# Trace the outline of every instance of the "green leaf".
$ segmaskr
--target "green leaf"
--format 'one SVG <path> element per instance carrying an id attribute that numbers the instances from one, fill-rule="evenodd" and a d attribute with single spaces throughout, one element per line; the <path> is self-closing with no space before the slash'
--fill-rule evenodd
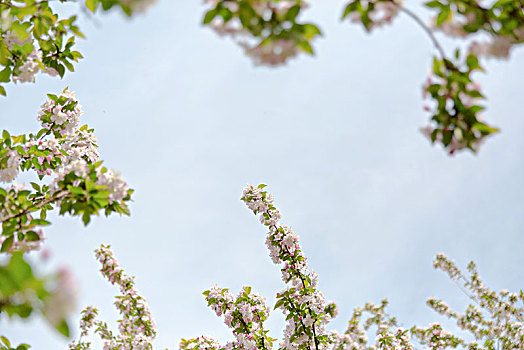
<path id="1" fill-rule="evenodd" d="M 10 343 L 8 339 L 4 336 L 0 336 L 0 338 L 5 345 L 10 348 Z"/>
<path id="2" fill-rule="evenodd" d="M 317 35 L 321 35 L 321 33 L 320 29 L 316 26 L 312 24 L 304 24 L 303 29 L 303 37 L 308 40 L 312 39 Z"/>
<path id="3" fill-rule="evenodd" d="M 469 108 L 469 109 L 471 112 L 475 114 L 485 109 L 484 107 L 476 105 L 474 105 Z"/>
<path id="4" fill-rule="evenodd" d="M 63 65 L 58 65 L 60 66 L 56 67 L 56 69 L 58 72 L 61 78 L 63 78 L 63 77 L 65 73 L 65 69 Z"/>
<path id="5" fill-rule="evenodd" d="M 68 190 L 74 195 L 84 195 L 84 190 L 82 188 L 73 186 L 68 186 Z"/>
<path id="6" fill-rule="evenodd" d="M 515 4 L 515 0 L 498 0 L 494 5 L 493 3 L 492 8 L 514 4 Z"/>
<path id="7" fill-rule="evenodd" d="M 0 85 L 0 95 L 5 96 L 6 96 L 6 91 L 4 87 Z"/>
<path id="8" fill-rule="evenodd" d="M 451 132 L 447 131 L 443 133 L 443 142 L 444 146 L 448 146 L 451 142 L 453 134 Z"/>
<path id="9" fill-rule="evenodd" d="M 26 141 L 26 136 L 24 135 L 21 135 L 17 136 L 12 136 L 13 142 L 13 143 L 17 144 L 15 143 L 25 143 Z"/>
<path id="10" fill-rule="evenodd" d="M 447 7 L 443 7 L 437 17 L 436 24 L 437 27 L 441 25 L 451 19 L 452 12 L 449 6 L 445 6 Z"/>
<path id="11" fill-rule="evenodd" d="M 68 61 L 64 59 L 63 61 L 62 59 L 62 61 L 69 71 L 74 72 L 74 66 Z"/>
<path id="12" fill-rule="evenodd" d="M 90 217 L 89 213 L 85 212 L 84 212 L 82 216 L 82 220 L 85 226 L 87 226 L 88 225 L 90 221 Z"/>
<path id="13" fill-rule="evenodd" d="M 70 335 L 69 327 L 66 321 L 64 320 L 62 320 L 59 324 L 55 326 L 56 330 L 66 337 L 69 337 Z"/>
<path id="14" fill-rule="evenodd" d="M 34 49 L 34 47 L 32 43 L 26 42 L 21 48 L 23 53 L 26 54 L 30 54 Z"/>
<path id="15" fill-rule="evenodd" d="M 11 259 L 9 263 L 9 268 L 12 272 L 12 278 L 15 283 L 22 285 L 27 280 L 35 279 L 34 278 L 31 267 L 23 258 L 23 254 L 21 252 L 17 252 L 13 254 Z"/>
<path id="16" fill-rule="evenodd" d="M 123 204 L 122 204 L 118 206 L 117 207 L 117 212 L 121 214 L 129 216 L 130 215 L 130 211 L 127 205 Z"/>
<path id="17" fill-rule="evenodd" d="M 11 67 L 7 67 L 1 71 L 0 72 L 0 82 L 8 82 L 10 81 L 10 77 L 12 72 L 10 68 Z"/>
<path id="18" fill-rule="evenodd" d="M 313 55 L 314 53 L 313 49 L 309 43 L 308 41 L 299 41 L 298 43 L 297 41 L 297 46 L 302 50 L 307 53 Z"/>
<path id="19" fill-rule="evenodd" d="M 425 2 L 425 6 L 431 8 L 435 8 L 442 7 L 442 5 L 439 1 L 433 0 L 435 1 L 430 1 L 426 3 Z"/>
<path id="20" fill-rule="evenodd" d="M 40 241 L 40 237 L 36 232 L 32 231 L 28 231 L 25 236 L 26 236 L 27 241 L 32 241 L 32 242 L 36 241 Z"/>
<path id="21" fill-rule="evenodd" d="M 435 74 L 436 75 L 440 77 L 443 77 L 443 69 L 445 69 L 444 62 L 440 60 L 435 57 L 433 61 L 433 71 Z"/>
<path id="22" fill-rule="evenodd" d="M 31 23 L 29 22 L 25 22 L 21 23 L 16 21 L 11 24 L 11 26 L 10 30 L 15 32 L 19 39 L 24 40 L 29 37 L 28 29 L 31 25 Z"/>
<path id="23" fill-rule="evenodd" d="M 41 219 L 34 219 L 30 221 L 32 225 L 46 226 L 52 224 L 49 221 Z"/>
<path id="24" fill-rule="evenodd" d="M 87 193 L 88 192 L 91 192 L 94 188 L 95 190 L 95 184 L 94 182 L 90 180 L 86 180 L 85 184 L 86 188 Z"/>
<path id="25" fill-rule="evenodd" d="M 344 19 L 352 12 L 356 11 L 357 2 L 350 2 L 345 8 L 342 17 L 342 19 Z"/>
<path id="26" fill-rule="evenodd" d="M 5 252 L 12 247 L 14 240 L 14 235 L 12 235 L 5 239 L 5 240 L 2 244 L 1 249 L 0 247 L 0 252 Z"/>
<path id="27" fill-rule="evenodd" d="M 474 129 L 478 130 L 483 134 L 489 134 L 494 133 L 499 131 L 498 129 L 491 127 L 483 123 L 477 122 L 471 127 Z"/>
<path id="28" fill-rule="evenodd" d="M 294 22 L 296 18 L 300 12 L 301 8 L 300 5 L 295 5 L 288 10 L 285 16 L 285 19 L 289 21 Z"/>
<path id="29" fill-rule="evenodd" d="M 215 9 L 208 11 L 205 15 L 203 20 L 203 24 L 208 24 L 215 18 L 218 13 L 219 12 Z"/>

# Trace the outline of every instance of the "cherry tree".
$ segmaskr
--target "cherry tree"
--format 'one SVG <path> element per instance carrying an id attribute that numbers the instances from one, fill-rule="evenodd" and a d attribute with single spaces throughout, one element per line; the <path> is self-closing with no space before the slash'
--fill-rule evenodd
<path id="1" fill-rule="evenodd" d="M 263 185 L 245 187 L 242 200 L 268 230 L 266 241 L 272 262 L 280 266 L 285 288 L 277 294 L 277 302 L 273 307 L 266 305 L 265 298 L 246 286 L 236 296 L 227 289 L 214 286 L 203 293 L 208 304 L 233 332 L 234 340 L 222 345 L 209 335 L 181 340 L 180 349 L 270 349 L 276 341 L 264 326 L 271 309 L 278 309 L 285 315 L 287 324 L 278 348 L 285 349 L 412 349 L 418 345 L 433 349 L 460 347 L 474 349 L 519 349 L 524 347 L 523 308 L 524 294 L 490 290 L 481 280 L 473 262 L 468 267 L 469 276 L 460 271 L 452 260 L 441 254 L 437 255 L 433 266 L 445 272 L 464 289 L 473 302 L 461 314 L 436 297 L 428 299 L 427 304 L 438 313 L 455 320 L 458 326 L 471 335 L 469 339 L 445 331 L 439 322 L 424 327 L 400 328 L 396 319 L 386 313 L 387 300 L 355 308 L 345 331 L 339 333 L 327 327 L 338 312 L 336 304 L 326 300 L 318 287 L 318 276 L 310 267 L 300 245 L 298 236 L 290 227 L 280 223 L 281 215 Z M 69 337 L 72 333 L 69 317 L 74 310 L 75 282 L 66 269 L 45 276 L 24 258 L 25 253 L 41 249 L 46 240 L 45 227 L 51 224 L 47 217 L 50 212 L 77 217 L 87 226 L 95 215 L 130 214 L 128 206 L 134 192 L 116 170 L 102 166 L 94 130 L 84 124 L 82 107 L 74 92 L 67 88 L 47 95 L 36 115 L 40 128 L 29 133 L 14 135 L 4 129 L 0 142 L 0 180 L 6 187 L 0 187 L 0 216 L 2 225 L 0 252 L 7 257 L 0 268 L 0 313 L 12 318 L 41 315 L 62 335 Z M 342 19 L 363 25 L 367 32 L 391 22 L 400 14 L 408 15 L 426 32 L 436 51 L 430 75 L 423 86 L 423 95 L 427 102 L 425 109 L 430 115 L 430 125 L 421 131 L 433 142 L 441 143 L 450 154 L 465 149 L 476 151 L 485 137 L 499 131 L 482 121 L 483 93 L 472 75 L 483 70 L 482 61 L 487 57 L 506 58 L 514 47 L 524 41 L 522 1 L 497 1 L 489 5 L 476 1 L 442 0 L 425 3 L 434 15 L 426 22 L 398 0 L 354 0 L 346 4 Z M 39 74 L 63 77 L 84 56 L 74 48 L 78 39 L 83 37 L 75 15 L 65 18 L 47 1 L 25 0 L 0 0 L 0 94 L 7 95 L 5 84 L 35 83 Z M 205 2 L 209 8 L 203 22 L 219 34 L 231 37 L 257 65 L 279 66 L 301 53 L 314 54 L 313 42 L 322 32 L 315 24 L 302 22 L 299 15 L 309 7 L 303 0 L 214 0 Z M 95 333 L 104 341 L 106 349 L 152 349 L 157 330 L 145 298 L 139 294 L 132 277 L 126 275 L 109 247 L 102 245 L 96 252 L 104 277 L 121 288 L 115 304 L 122 317 L 116 331 L 99 319 L 96 306 L 89 306 L 82 313 L 79 340 L 71 342 L 70 349 L 90 349 L 89 335 Z M 127 16 L 145 11 L 154 0 L 86 0 L 82 6 L 93 14 L 118 8 Z M 450 56 L 437 39 L 438 32 L 467 42 L 466 49 L 458 49 Z M 28 188 L 15 182 L 22 172 L 32 173 L 35 179 Z M 28 349 L 28 344 L 12 345 L 7 337 L 1 336 L 1 349 Z M 370 327 L 375 327 L 374 339 L 368 340 Z M 66 0 L 60 2 L 60 6 L 78 5 Z"/>
<path id="2" fill-rule="evenodd" d="M 268 230 L 265 241 L 271 261 L 280 267 L 281 275 L 285 288 L 276 294 L 275 306 L 268 306 L 264 297 L 245 285 L 236 296 L 226 288 L 215 286 L 203 292 L 207 305 L 231 328 L 234 339 L 222 345 L 214 337 L 205 335 L 181 340 L 180 350 L 270 350 L 277 339 L 270 336 L 264 324 L 273 309 L 284 313 L 287 322 L 278 349 L 302 349 L 365 350 L 369 349 L 406 350 L 421 346 L 428 349 L 460 348 L 493 350 L 498 349 L 521 349 L 524 345 L 524 292 L 515 293 L 504 290 L 497 292 L 490 289 L 482 282 L 473 262 L 468 265 L 469 276 L 464 274 L 450 258 L 440 252 L 432 263 L 435 268 L 444 272 L 466 292 L 472 302 L 462 314 L 454 310 L 442 300 L 434 297 L 428 298 L 427 305 L 438 313 L 456 321 L 458 327 L 469 333 L 469 337 L 458 336 L 444 329 L 440 323 L 434 322 L 425 327 L 414 326 L 409 329 L 398 327 L 398 320 L 385 312 L 388 302 L 385 298 L 378 304 L 371 302 L 354 309 L 346 330 L 342 333 L 328 329 L 329 322 L 338 315 L 338 306 L 332 301 L 328 301 L 318 287 L 318 276 L 309 265 L 298 236 L 291 227 L 281 223 L 282 214 L 274 204 L 274 198 L 264 190 L 265 184 L 256 187 L 248 186 L 243 191 L 242 200 Z M 137 291 L 132 277 L 126 275 L 109 247 L 102 245 L 95 253 L 102 266 L 101 271 L 111 284 L 119 284 L 121 294 L 114 303 L 122 318 L 118 322 L 118 331 L 115 335 L 105 323 L 97 318 L 97 309 L 90 305 L 82 312 L 80 340 L 70 343 L 70 350 L 81 350 L 90 349 L 89 333 L 93 330 L 104 342 L 104 349 L 153 349 L 152 342 L 158 332 L 146 301 Z M 375 338 L 369 339 L 370 331 L 373 327 Z"/>

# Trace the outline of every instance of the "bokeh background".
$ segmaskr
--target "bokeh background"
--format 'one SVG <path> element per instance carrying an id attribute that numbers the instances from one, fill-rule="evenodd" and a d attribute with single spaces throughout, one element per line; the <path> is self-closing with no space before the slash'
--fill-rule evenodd
<path id="1" fill-rule="evenodd" d="M 111 322 L 119 318 L 112 304 L 118 290 L 103 279 L 92 251 L 102 243 L 111 245 L 128 274 L 136 275 L 137 287 L 149 302 L 160 332 L 155 347 L 176 349 L 181 338 L 212 335 L 223 341 L 233 338 L 224 324 L 207 306 L 201 293 L 216 283 L 236 293 L 243 285 L 250 285 L 273 305 L 275 293 L 283 288 L 278 267 L 271 263 L 264 244 L 266 231 L 239 199 L 244 185 L 266 183 L 283 215 L 283 221 L 298 233 L 311 266 L 320 276 L 320 289 L 340 306 L 340 315 L 330 326 L 343 331 L 354 307 L 388 297 L 391 311 L 405 327 L 437 321 L 452 326 L 425 306 L 427 296 L 442 297 L 461 311 L 468 299 L 443 273 L 432 270 L 434 254 L 443 251 L 464 267 L 471 260 L 476 261 L 482 276 L 493 289 L 520 290 L 524 279 L 524 168 L 523 49 L 515 50 L 508 61 L 487 61 L 487 74 L 478 76 L 488 97 L 487 121 L 503 131 L 485 142 L 477 156 L 468 152 L 451 157 L 438 147 L 434 147 L 417 131 L 429 118 L 422 109 L 421 86 L 426 77 L 433 50 L 427 37 L 410 18 L 400 15 L 393 24 L 367 35 L 359 26 L 339 22 L 343 1 L 314 1 L 304 16 L 319 24 L 325 36 L 315 42 L 316 57 L 301 57 L 278 69 L 255 67 L 235 44 L 200 25 L 205 6 L 197 1 L 160 1 L 146 13 L 128 20 L 118 12 L 94 17 L 83 15 L 80 20 L 88 39 L 78 45 L 85 58 L 62 80 L 39 76 L 35 85 L 8 86 L 8 98 L 0 101 L 1 126 L 14 134 L 37 130 L 36 114 L 47 92 L 57 93 L 67 86 L 75 91 L 85 111 L 83 121 L 95 129 L 105 166 L 119 170 L 135 191 L 131 217 L 100 217 L 84 228 L 79 219 L 53 217 L 53 226 L 45 230 L 52 255 L 43 272 L 68 265 L 79 282 L 78 312 L 91 303 L 101 308 L 101 317 Z M 0 328 L 14 343 L 27 342 L 35 349 L 65 349 L 68 342 L 39 318 L 27 321 L 0 319 Z M 275 311 L 269 321 L 273 337 L 281 337 L 284 319 Z M 427 18 L 417 1 L 406 4 Z"/>

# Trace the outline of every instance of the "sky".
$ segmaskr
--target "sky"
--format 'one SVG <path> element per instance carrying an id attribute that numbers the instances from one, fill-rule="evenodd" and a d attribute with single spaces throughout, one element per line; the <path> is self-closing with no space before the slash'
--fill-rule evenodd
<path id="1" fill-rule="evenodd" d="M 1 127 L 15 134 L 37 130 L 36 114 L 47 93 L 58 93 L 67 86 L 75 92 L 85 112 L 82 121 L 95 129 L 105 167 L 118 169 L 134 191 L 130 217 L 100 217 L 84 228 L 79 218 L 53 217 L 53 225 L 45 230 L 52 257 L 40 270 L 45 272 L 66 264 L 79 283 L 76 326 L 81 308 L 96 304 L 103 319 L 113 324 L 118 316 L 112 304 L 119 290 L 102 278 L 92 250 L 109 243 L 127 273 L 135 276 L 138 289 L 148 301 L 159 331 L 154 347 L 176 349 L 181 339 L 211 334 L 223 342 L 233 339 L 228 329 L 207 305 L 201 293 L 216 284 L 237 293 L 245 284 L 264 296 L 272 306 L 277 292 L 283 288 L 278 267 L 272 264 L 264 243 L 266 230 L 239 199 L 245 185 L 265 183 L 282 213 L 282 222 L 294 228 L 312 267 L 319 275 L 319 287 L 327 299 L 336 301 L 341 312 L 329 327 L 343 332 L 354 307 L 386 298 L 390 301 L 389 311 L 406 327 L 437 321 L 452 326 L 425 306 L 426 298 L 437 295 L 462 312 L 468 301 L 453 282 L 431 267 L 433 258 L 439 251 L 447 254 L 463 268 L 473 259 L 487 284 L 494 289 L 521 290 L 524 277 L 524 157 L 522 90 L 524 49 L 515 49 L 509 61 L 486 61 L 487 74 L 477 75 L 489 100 L 484 118 L 502 131 L 488 140 L 476 155 L 466 152 L 450 157 L 439 146 L 432 146 L 417 130 L 428 123 L 420 92 L 434 51 L 428 38 L 409 18 L 400 16 L 395 22 L 368 35 L 357 25 L 339 22 L 343 1 L 313 1 L 304 18 L 316 21 L 324 33 L 314 44 L 316 56 L 302 56 L 279 68 L 256 67 L 230 39 L 220 37 L 200 24 L 205 8 L 199 1 L 159 1 L 144 14 L 127 20 L 118 11 L 91 19 L 81 15 L 80 22 L 88 40 L 79 41 L 78 48 L 85 57 L 63 80 L 38 75 L 37 84 L 8 86 L 8 97 L 0 102 Z M 27 342 L 37 349 L 66 349 L 68 342 L 38 317 L 25 321 L 0 319 L 0 328 L 14 343 Z M 280 338 L 284 327 L 283 317 L 275 310 L 268 322 L 273 337 Z M 415 1 L 407 5 L 426 16 Z"/>

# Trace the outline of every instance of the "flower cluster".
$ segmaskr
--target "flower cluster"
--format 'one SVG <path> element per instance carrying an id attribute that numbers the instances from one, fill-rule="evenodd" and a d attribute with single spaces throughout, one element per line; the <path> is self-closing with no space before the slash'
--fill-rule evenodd
<path id="1" fill-rule="evenodd" d="M 2 151 L 7 159 L 5 167 L 0 166 L 0 181 L 7 182 L 13 181 L 18 173 L 19 168 L 23 170 L 34 170 L 40 176 L 50 175 L 55 172 L 59 173 L 80 159 L 84 159 L 90 163 L 95 163 L 98 159 L 99 154 L 93 130 L 87 130 L 87 126 L 79 127 L 79 119 L 83 112 L 81 106 L 76 99 L 74 93 L 65 89 L 60 95 L 49 95 L 50 99 L 43 104 L 38 113 L 37 119 L 41 124 L 42 128 L 37 135 L 24 135 L 12 138 L 8 134 L 4 134 L 4 142 L 10 143 L 3 146 Z M 11 145 L 13 139 L 15 144 Z M 15 146 L 18 142 L 19 146 Z"/>
<path id="2" fill-rule="evenodd" d="M 427 303 L 433 310 L 454 320 L 460 328 L 471 333 L 477 341 L 470 344 L 470 348 L 481 348 L 481 343 L 494 343 L 495 338 L 504 349 L 517 349 L 524 348 L 524 302 L 524 294 L 521 290 L 519 294 L 503 290 L 497 293 L 489 289 L 481 280 L 473 262 L 468 265 L 469 277 L 465 276 L 456 265 L 454 261 L 448 258 L 443 254 L 438 254 L 434 262 L 434 267 L 447 273 L 450 278 L 462 284 L 465 292 L 475 304 L 470 304 L 463 314 L 452 309 L 443 301 L 433 297 L 428 299 Z"/>
<path id="3" fill-rule="evenodd" d="M 20 52 L 21 54 L 16 57 L 20 57 L 14 70 L 13 69 L 12 81 L 16 83 L 28 83 L 26 82 L 34 83 L 36 75 L 40 72 L 44 72 L 53 77 L 59 74 L 54 68 L 44 66 L 43 61 L 42 52 L 39 48 L 35 46 L 35 42 L 28 38 L 22 40 L 15 32 L 9 31 L 2 35 L 3 41 L 8 49 L 13 52 Z"/>
<path id="4" fill-rule="evenodd" d="M 91 163 L 95 163 L 99 158 L 99 153 L 97 145 L 97 139 L 94 135 L 92 130 L 87 130 L 87 128 L 81 128 L 76 130 L 76 132 L 71 134 L 67 134 L 65 139 L 62 145 L 62 149 L 66 152 L 69 158 L 64 162 L 69 162 L 69 159 L 77 159 L 81 158 Z"/>
<path id="5" fill-rule="evenodd" d="M 325 346 L 329 341 L 329 337 L 325 327 L 335 315 L 336 308 L 331 303 L 327 303 L 322 293 L 317 289 L 318 275 L 308 268 L 307 261 L 299 244 L 298 237 L 291 228 L 279 222 L 281 216 L 280 212 L 273 204 L 273 197 L 263 190 L 264 184 L 257 187 L 248 186 L 244 189 L 242 199 L 255 215 L 260 214 L 260 222 L 269 228 L 266 241 L 272 260 L 283 265 L 281 269 L 283 281 L 289 286 L 277 294 L 277 302 L 274 308 L 280 308 L 286 316 L 288 324 L 284 333 L 284 340 L 279 346 L 290 349 L 302 349 Z"/>
<path id="6" fill-rule="evenodd" d="M 472 55 L 467 56 L 465 68 L 458 67 L 448 60 L 434 60 L 433 71 L 428 78 L 422 88 L 423 96 L 428 102 L 423 108 L 431 113 L 432 126 L 421 129 L 422 133 L 430 139 L 433 143 L 437 141 L 443 144 L 447 151 L 452 154 L 459 150 L 468 149 L 476 152 L 483 141 L 485 137 L 498 131 L 482 121 L 481 111 L 485 108 L 480 104 L 484 97 L 480 90 L 480 85 L 472 80 L 471 74 L 478 70 L 482 70 L 476 57 Z M 433 107 L 429 105 L 431 100 Z"/>
<path id="7" fill-rule="evenodd" d="M 18 176 L 20 163 L 20 157 L 16 151 L 5 149 L 0 150 L 0 156 L 3 152 L 4 154 L 0 161 L 0 182 L 4 182 L 6 183 L 11 182 Z"/>
<path id="8" fill-rule="evenodd" d="M 482 7 L 478 5 L 479 9 L 475 9 L 471 2 L 445 0 L 429 1 L 426 6 L 440 9 L 439 14 L 433 18 L 428 26 L 418 17 L 416 13 L 403 6 L 401 1 L 393 0 L 353 0 L 346 6 L 343 17 L 363 24 L 366 30 L 370 31 L 374 28 L 389 23 L 401 10 L 417 22 L 429 35 L 441 57 L 434 59 L 433 72 L 427 80 L 423 87 L 423 97 L 431 102 L 425 104 L 424 109 L 431 112 L 431 125 L 422 129 L 422 133 L 430 139 L 432 143 L 441 143 L 450 155 L 458 151 L 468 149 L 474 152 L 478 150 L 485 137 L 498 131 L 481 121 L 480 111 L 485 108 L 478 103 L 483 97 L 479 85 L 472 81 L 471 73 L 483 70 L 478 61 L 479 51 L 486 50 L 485 45 L 480 48 L 479 44 L 473 44 L 467 55 L 463 55 L 465 63 L 454 63 L 447 58 L 444 50 L 432 32 L 436 30 L 441 31 L 449 36 L 465 38 L 472 32 L 480 29 L 476 27 L 483 17 L 478 14 Z M 505 34 L 500 41 L 517 40 L 514 36 Z M 456 50 L 456 59 L 460 59 L 460 51 Z M 458 11 L 455 17 L 453 10 Z"/>
<path id="9" fill-rule="evenodd" d="M 278 39 L 269 41 L 263 44 L 256 45 L 252 45 L 245 41 L 238 43 L 243 48 L 246 55 L 252 59 L 255 65 L 264 65 L 277 66 L 285 63 L 290 58 L 296 57 L 300 51 L 297 45 L 293 40 L 285 39 Z"/>
<path id="10" fill-rule="evenodd" d="M 89 330 L 93 327 L 94 327 L 96 321 L 96 317 L 98 314 L 98 310 L 92 306 L 87 306 L 81 313 L 80 328 L 81 334 L 80 332 L 80 337 L 88 336 L 89 332 Z"/>
<path id="11" fill-rule="evenodd" d="M 376 337 L 376 344 L 377 348 L 387 350 L 412 350 L 413 348 L 408 331 L 402 328 L 398 328 L 393 332 L 386 330 L 384 331 Z"/>
<path id="12" fill-rule="evenodd" d="M 299 52 L 314 53 L 309 42 L 321 33 L 315 25 L 307 23 L 303 24 L 296 21 L 301 10 L 307 7 L 307 2 L 300 0 L 261 0 L 257 1 L 237 0 L 204 0 L 212 8 L 205 14 L 204 23 L 208 25 L 220 35 L 231 36 L 243 48 L 245 52 L 253 61 L 255 65 L 262 65 L 277 66 L 286 63 L 288 59 L 297 56 Z"/>
<path id="13" fill-rule="evenodd" d="M 402 5 L 402 0 L 353 0 L 346 5 L 343 16 L 343 18 L 347 18 L 354 23 L 362 23 L 367 31 L 370 31 L 374 29 L 391 23 L 394 18 L 398 15 L 399 9 Z"/>
<path id="14" fill-rule="evenodd" d="M 209 306 L 213 309 L 218 316 L 224 316 L 224 322 L 230 328 L 232 328 L 236 341 L 226 344 L 225 349 L 241 348 L 246 350 L 267 349 L 271 348 L 272 339 L 266 336 L 267 331 L 264 331 L 263 322 L 268 318 L 270 311 L 269 307 L 265 303 L 265 299 L 258 294 L 251 294 L 251 287 L 244 287 L 240 292 L 236 298 L 227 290 L 215 286 L 204 293 Z M 187 344 L 195 344 L 193 341 Z"/>
<path id="15" fill-rule="evenodd" d="M 430 20 L 429 27 L 435 31 L 439 31 L 449 37 L 454 38 L 464 38 L 468 36 L 468 32 L 465 31 L 464 28 L 466 26 L 474 20 L 474 16 L 469 15 L 463 18 L 465 20 L 457 20 L 456 17 L 452 17 L 447 21 L 437 24 L 437 16 L 433 16 Z"/>
<path id="16" fill-rule="evenodd" d="M 3 225 L 2 233 L 0 237 L 1 252 L 11 253 L 18 251 L 24 252 L 40 250 L 42 244 L 46 239 L 42 229 L 35 227 L 38 225 L 46 225 L 47 221 L 41 219 L 33 218 L 32 214 L 28 214 L 19 218 L 20 221 L 16 222 L 16 226 L 8 223 Z M 3 208 L 0 212 L 0 214 L 5 216 L 0 216 L 0 221 L 6 221 L 5 215 L 8 213 L 16 213 L 24 210 L 20 202 L 26 202 L 31 191 L 26 190 L 24 184 L 17 184 L 15 183 L 6 189 L 0 189 L 0 200 L 3 204 Z M 12 233 L 16 231 L 16 235 Z"/>
<path id="17" fill-rule="evenodd" d="M 27 190 L 0 189 L 0 203 L 3 203 L 0 213 L 0 219 L 4 228 L 0 240 L 2 252 L 11 252 L 15 249 L 30 250 L 37 249 L 44 238 L 42 233 L 36 226 L 50 224 L 45 219 L 47 210 L 53 210 L 53 205 L 60 206 L 60 214 L 68 213 L 81 216 L 85 224 L 89 223 L 91 215 L 97 214 L 100 209 L 104 209 L 106 216 L 115 211 L 122 214 L 130 214 L 125 202 L 129 200 L 132 192 L 117 170 L 109 170 L 101 166 L 96 138 L 87 125 L 80 126 L 80 118 L 83 113 L 82 108 L 72 91 L 65 90 L 57 95 L 48 94 L 49 100 L 42 105 L 37 117 L 42 127 L 37 134 L 12 136 L 5 130 L 0 141 L 0 182 L 12 182 L 21 171 L 35 171 L 41 180 L 46 176 L 53 175 L 50 181 L 42 186 L 36 183 L 30 183 L 35 192 Z M 31 212 L 40 211 L 40 219 L 34 218 Z"/>
<path id="18" fill-rule="evenodd" d="M 475 41 L 471 44 L 470 48 L 470 52 L 478 56 L 490 57 L 499 58 L 508 58 L 510 53 L 511 48 L 516 44 L 520 42 L 524 41 L 524 25 L 514 32 L 516 36 L 510 36 L 496 35 L 491 41 L 479 42 Z"/>
<path id="19" fill-rule="evenodd" d="M 56 326 L 60 324 L 64 318 L 76 309 L 77 286 L 77 282 L 74 278 L 70 270 L 66 268 L 61 268 L 58 273 L 54 291 L 46 300 L 44 311 L 45 316 L 51 324 Z"/>
<path id="20" fill-rule="evenodd" d="M 147 302 L 138 292 L 135 286 L 133 277 L 125 275 L 122 268 L 114 257 L 114 254 L 110 247 L 103 245 L 95 251 L 97 258 L 102 265 L 101 271 L 111 284 L 117 284 L 120 288 L 121 296 L 116 296 L 115 306 L 123 318 L 118 321 L 119 327 L 119 334 L 115 335 L 108 329 L 107 324 L 96 320 L 97 311 L 93 306 L 88 306 L 82 313 L 82 318 L 80 324 L 81 334 L 81 338 L 87 336 L 91 328 L 97 325 L 96 331 L 104 341 L 104 349 L 111 350 L 148 350 L 152 349 L 152 341 L 155 339 L 157 332 L 156 326 L 152 318 Z M 68 348 L 74 350 L 88 349 L 90 343 L 80 340 L 77 342 L 73 341 Z"/>
<path id="21" fill-rule="evenodd" d="M 414 338 L 418 339 L 421 343 L 427 345 L 430 349 L 434 350 L 438 350 L 448 348 L 448 347 L 455 348 L 460 345 L 463 346 L 465 345 L 465 341 L 453 335 L 451 332 L 443 330 L 442 326 L 438 323 L 432 323 L 427 327 L 418 327 L 416 326 L 412 327 L 411 332 Z"/>
<path id="22" fill-rule="evenodd" d="M 472 41 L 469 47 L 469 52 L 475 56 L 479 56 L 501 58 L 507 58 L 512 47 L 524 41 L 524 13 L 522 10 L 522 4 L 517 1 L 499 1 L 488 4 L 476 1 L 475 2 L 460 0 L 444 0 L 432 3 L 430 7 L 438 9 L 439 13 L 433 19 L 431 24 L 434 29 L 439 30 L 451 37 L 467 38 L 470 35 L 483 32 L 489 34 L 490 40 L 481 42 L 475 40 Z"/>
<path id="23" fill-rule="evenodd" d="M 218 342 L 215 338 L 207 336 L 201 336 L 196 338 L 185 340 L 187 339 L 182 339 L 180 345 L 180 349 L 189 350 L 209 350 L 222 349 L 221 345 Z"/>
<path id="24" fill-rule="evenodd" d="M 82 107 L 76 99 L 75 93 L 66 89 L 59 96 L 49 95 L 50 99 L 41 106 L 36 119 L 41 123 L 42 127 L 50 131 L 57 132 L 62 136 L 69 135 L 75 132 L 79 124 L 79 119 L 81 115 L 83 115 Z"/>
<path id="25" fill-rule="evenodd" d="M 5 253 L 12 253 L 16 251 L 27 252 L 32 251 L 36 251 L 40 250 L 42 245 L 47 238 L 44 234 L 42 229 L 38 229 L 31 231 L 27 229 L 26 230 L 20 231 L 20 235 L 17 235 L 13 242 L 9 244 L 9 248 L 6 248 Z M 4 244 L 4 242 L 10 240 L 10 236 L 0 235 L 0 246 Z"/>
<path id="26" fill-rule="evenodd" d="M 395 318 L 388 315 L 385 310 L 389 302 L 384 298 L 379 306 L 371 302 L 366 303 L 363 307 L 358 307 L 354 309 L 346 330 L 342 335 L 333 330 L 331 337 L 332 348 L 337 350 L 352 349 L 367 349 L 368 345 L 368 338 L 366 332 L 372 327 L 376 327 L 376 344 L 378 344 L 380 339 L 387 340 L 390 334 L 397 334 L 397 331 L 392 329 L 397 325 Z M 397 337 L 402 338 L 399 333 Z"/>
<path id="27" fill-rule="evenodd" d="M 109 203 L 121 201 L 128 195 L 129 188 L 126 182 L 122 178 L 119 171 L 113 170 L 109 170 L 107 171 L 100 171 L 98 174 L 98 178 L 96 184 L 103 186 L 107 188 L 109 192 L 108 199 Z"/>
<path id="28" fill-rule="evenodd" d="M 519 27 L 512 33 L 515 35 L 502 35 L 490 32 L 491 40 L 480 42 L 476 40 L 471 41 L 469 48 L 469 53 L 479 57 L 484 57 L 507 58 L 512 47 L 524 39 L 524 27 Z M 456 16 L 451 16 L 444 22 L 437 24 L 437 16 L 431 17 L 430 26 L 433 30 L 443 32 L 447 37 L 466 39 L 471 33 L 464 28 L 468 29 L 475 26 L 477 18 L 473 12 L 469 12 L 464 15 L 460 15 L 458 20 Z"/>
<path id="29" fill-rule="evenodd" d="M 260 214 L 260 221 L 270 229 L 266 241 L 272 259 L 275 264 L 281 264 L 282 279 L 288 286 L 282 291 L 278 293 L 275 308 L 281 309 L 286 316 L 287 323 L 283 340 L 280 344 L 280 349 L 323 349 L 333 342 L 334 336 L 325 329 L 326 325 L 338 314 L 338 310 L 334 302 L 326 302 L 321 292 L 317 290 L 317 275 L 308 267 L 306 258 L 303 254 L 299 242 L 298 236 L 288 227 L 280 223 L 281 214 L 273 204 L 273 198 L 263 190 L 264 185 L 256 187 L 249 186 L 244 190 L 242 199 L 255 214 Z M 274 339 L 267 336 L 267 332 L 263 328 L 263 323 L 269 314 L 269 310 L 266 306 L 263 298 L 255 294 L 250 294 L 251 288 L 245 287 L 236 298 L 226 289 L 214 287 L 204 293 L 208 302 L 218 316 L 224 315 L 225 323 L 233 329 L 236 341 L 228 343 L 223 347 L 215 343 L 206 342 L 202 344 L 198 339 L 181 340 L 180 350 L 212 346 L 216 349 L 271 349 Z"/>
<path id="30" fill-rule="evenodd" d="M 31 168 L 36 171 L 39 176 L 52 175 L 53 170 L 58 168 L 63 162 L 63 157 L 62 148 L 58 140 L 54 138 L 51 139 L 44 140 L 40 140 L 33 139 L 28 141 L 23 144 L 24 151 L 22 164 L 20 164 L 22 169 L 27 169 Z"/>

